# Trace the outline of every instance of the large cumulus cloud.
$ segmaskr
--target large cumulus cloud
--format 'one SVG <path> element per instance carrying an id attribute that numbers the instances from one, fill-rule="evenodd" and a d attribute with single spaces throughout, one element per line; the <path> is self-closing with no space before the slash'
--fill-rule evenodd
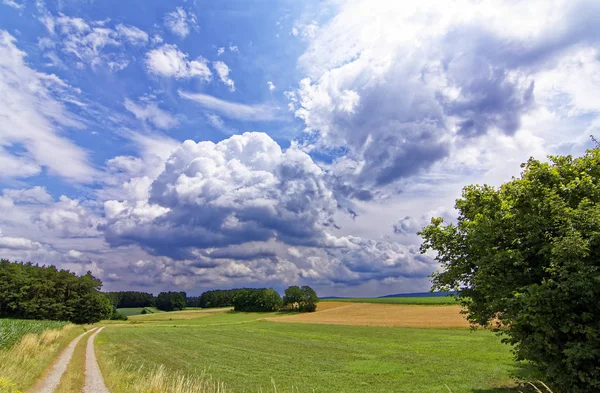
<path id="1" fill-rule="evenodd" d="M 150 185 L 147 199 L 142 201 L 112 200 L 105 203 L 107 223 L 106 238 L 112 245 L 139 243 L 153 253 L 180 258 L 187 257 L 192 250 L 275 239 L 288 244 L 319 245 L 327 243 L 329 238 L 323 229 L 333 224 L 331 217 L 337 205 L 331 191 L 326 185 L 323 172 L 308 155 L 293 146 L 284 151 L 268 135 L 261 133 L 244 133 L 217 143 L 185 141 L 166 162 L 164 171 Z"/>
<path id="2" fill-rule="evenodd" d="M 139 246 L 151 255 L 130 265 L 130 270 L 140 273 L 137 284 L 167 283 L 188 288 L 197 285 L 271 285 L 277 287 L 301 282 L 316 285 L 359 285 L 366 280 L 379 281 L 392 278 L 413 277 L 424 278 L 435 269 L 435 261 L 420 255 L 417 248 L 388 241 L 341 235 L 333 218 L 338 210 L 338 203 L 323 170 L 304 152 L 294 145 L 284 150 L 265 133 L 246 133 L 233 136 L 218 143 L 185 141 L 162 165 L 164 171 L 146 183 L 146 192 L 124 193 L 123 199 L 105 201 L 105 238 L 112 247 Z"/>

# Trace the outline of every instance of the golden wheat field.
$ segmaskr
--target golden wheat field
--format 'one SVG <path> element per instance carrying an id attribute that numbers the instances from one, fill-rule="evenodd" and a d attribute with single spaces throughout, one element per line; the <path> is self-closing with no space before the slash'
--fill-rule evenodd
<path id="1" fill-rule="evenodd" d="M 334 302 L 323 302 L 318 305 L 317 312 L 299 314 L 267 319 L 271 321 L 284 322 L 335 324 L 367 326 L 423 327 L 432 328 L 468 328 L 469 324 L 460 312 L 460 307 L 452 305 L 444 306 L 425 306 L 360 303 Z"/>

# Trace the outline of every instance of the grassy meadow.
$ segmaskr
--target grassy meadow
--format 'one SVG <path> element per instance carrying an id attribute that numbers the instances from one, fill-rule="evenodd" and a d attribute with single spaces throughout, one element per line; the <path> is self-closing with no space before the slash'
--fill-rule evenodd
<path id="1" fill-rule="evenodd" d="M 421 297 L 398 297 L 376 298 L 332 298 L 320 299 L 321 302 L 338 302 L 361 303 L 397 304 L 414 305 L 456 305 L 457 303 L 453 297 L 447 296 L 425 296 Z"/>
<path id="2" fill-rule="evenodd" d="M 433 329 L 271 322 L 266 320 L 290 313 L 256 313 L 185 311 L 133 317 L 118 327 L 109 325 L 98 335 L 97 354 L 109 389 L 114 393 L 136 391 L 160 391 L 160 389 L 136 390 L 159 374 L 165 379 L 178 379 L 174 375 L 209 387 L 198 391 L 257 392 L 274 391 L 273 383 L 277 392 L 447 392 L 446 385 L 454 392 L 491 393 L 508 391 L 503 388 L 512 384 L 510 376 L 515 366 L 509 347 L 500 343 L 499 338 L 487 331 L 471 331 L 467 329 Z M 216 381 L 224 383 L 226 389 L 222 390 Z"/>

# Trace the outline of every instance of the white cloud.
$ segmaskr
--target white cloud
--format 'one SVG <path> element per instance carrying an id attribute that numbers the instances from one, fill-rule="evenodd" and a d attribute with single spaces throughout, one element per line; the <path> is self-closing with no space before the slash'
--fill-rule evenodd
<path id="1" fill-rule="evenodd" d="M 295 37 L 299 36 L 306 39 L 314 38 L 317 34 L 319 29 L 319 24 L 315 21 L 311 21 L 310 23 L 302 24 L 297 24 L 291 29 L 290 34 Z"/>
<path id="2" fill-rule="evenodd" d="M 272 81 L 268 81 L 267 84 L 270 91 L 272 91 L 276 90 L 276 87 Z"/>
<path id="3" fill-rule="evenodd" d="M 140 29 L 134 26 L 126 26 L 122 24 L 116 25 L 116 30 L 119 35 L 123 37 L 131 43 L 137 45 L 144 44 L 148 42 L 149 38 L 147 33 Z"/>
<path id="4" fill-rule="evenodd" d="M 172 128 L 178 125 L 177 119 L 169 113 L 159 108 L 156 103 L 149 102 L 144 105 L 144 103 L 139 105 L 127 98 L 124 103 L 125 108 L 132 113 L 133 113 L 136 118 L 150 123 L 159 128 L 164 129 Z"/>
<path id="5" fill-rule="evenodd" d="M 77 200 L 69 198 L 63 195 L 56 203 L 40 212 L 37 220 L 40 226 L 46 230 L 52 231 L 59 236 L 66 237 L 83 237 L 98 236 L 99 234 L 97 227 L 102 221 L 95 216 Z"/>
<path id="6" fill-rule="evenodd" d="M 230 52 L 237 53 L 239 53 L 239 50 L 238 46 L 234 45 L 230 45 L 229 48 Z"/>
<path id="7" fill-rule="evenodd" d="M 11 0 L 2 0 L 2 4 L 18 9 L 22 9 L 24 8 L 24 4 L 16 2 L 17 1 Z"/>
<path id="8" fill-rule="evenodd" d="M 149 201 L 133 203 L 112 201 L 105 202 L 105 212 L 108 220 L 107 239 L 114 244 L 125 244 L 137 239 L 147 247 L 159 249 L 169 243 L 174 256 L 191 247 L 202 248 L 256 240 L 267 240 L 275 236 L 282 241 L 303 244 L 329 243 L 329 238 L 323 234 L 324 225 L 329 225 L 336 204 L 324 182 L 324 174 L 312 161 L 309 156 L 293 147 L 284 152 L 270 137 L 261 133 L 247 133 L 234 136 L 218 143 L 185 141 L 167 161 L 165 171 L 152 183 Z M 159 253 L 170 252 L 162 249 Z"/>
<path id="9" fill-rule="evenodd" d="M 40 186 L 36 186 L 29 189 L 7 189 L 3 190 L 3 195 L 9 198 L 13 201 L 17 203 L 38 204 L 48 204 L 53 202 L 53 198 L 49 195 L 45 188 Z"/>
<path id="10" fill-rule="evenodd" d="M 37 250 L 43 247 L 40 243 L 25 238 L 1 236 L 0 234 L 0 249 L 17 250 Z"/>
<path id="11" fill-rule="evenodd" d="M 217 56 L 221 56 L 225 51 L 225 48 L 223 47 L 219 47 L 217 50 Z"/>
<path id="12" fill-rule="evenodd" d="M 168 13 L 165 17 L 165 24 L 169 29 L 172 33 L 184 38 L 190 33 L 190 27 L 195 29 L 196 25 L 196 15 L 191 12 L 186 12 L 182 7 L 178 7 L 172 12 Z"/>
<path id="13" fill-rule="evenodd" d="M 82 128 L 82 124 L 67 109 L 61 100 L 70 100 L 72 89 L 64 82 L 54 75 L 44 74 L 31 69 L 25 62 L 26 54 L 16 47 L 15 38 L 5 31 L 0 31 L 0 119 L 0 150 L 4 150 L 0 156 L 3 163 L 0 170 L 5 176 L 29 176 L 39 172 L 42 166 L 47 168 L 52 175 L 57 175 L 70 180 L 80 182 L 92 182 L 97 173 L 88 162 L 87 153 L 63 135 L 64 131 L 71 128 Z M 21 154 L 9 153 L 1 147 L 22 146 L 27 153 Z"/>
<path id="14" fill-rule="evenodd" d="M 200 93 L 192 93 L 181 91 L 179 91 L 179 95 L 182 97 L 193 101 L 208 109 L 213 110 L 227 117 L 240 120 L 259 121 L 268 121 L 277 119 L 277 108 L 270 106 L 261 104 L 257 105 L 251 105 L 232 102 L 219 99 L 215 97 Z"/>
<path id="15" fill-rule="evenodd" d="M 188 55 L 178 50 L 176 45 L 165 44 L 161 47 L 153 50 L 146 54 L 146 64 L 148 71 L 152 74 L 170 77 L 174 77 L 178 79 L 197 77 L 205 81 L 210 80 L 212 74 L 207 64 L 207 60 L 201 57 L 194 60 L 188 60 Z"/>
<path id="16" fill-rule="evenodd" d="M 233 80 L 229 77 L 230 70 L 228 66 L 223 62 L 222 61 L 218 61 L 213 63 L 213 67 L 217 73 L 217 74 L 222 82 L 228 87 L 231 92 L 235 91 L 235 84 Z"/>

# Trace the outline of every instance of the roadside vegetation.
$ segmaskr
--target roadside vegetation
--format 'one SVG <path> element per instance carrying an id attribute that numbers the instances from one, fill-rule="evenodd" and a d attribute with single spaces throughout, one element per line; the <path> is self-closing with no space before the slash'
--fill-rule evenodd
<path id="1" fill-rule="evenodd" d="M 10 347 L 0 350 L 0 379 L 5 381 L 6 386 L 14 385 L 10 389 L 23 391 L 34 383 L 60 351 L 77 336 L 85 331 L 84 327 L 71 324 L 59 323 L 53 326 L 45 321 L 28 321 L 32 323 L 38 323 L 38 333 L 25 333 L 21 339 Z M 22 326 L 22 321 L 5 319 L 1 320 L 4 325 L 13 323 Z"/>

